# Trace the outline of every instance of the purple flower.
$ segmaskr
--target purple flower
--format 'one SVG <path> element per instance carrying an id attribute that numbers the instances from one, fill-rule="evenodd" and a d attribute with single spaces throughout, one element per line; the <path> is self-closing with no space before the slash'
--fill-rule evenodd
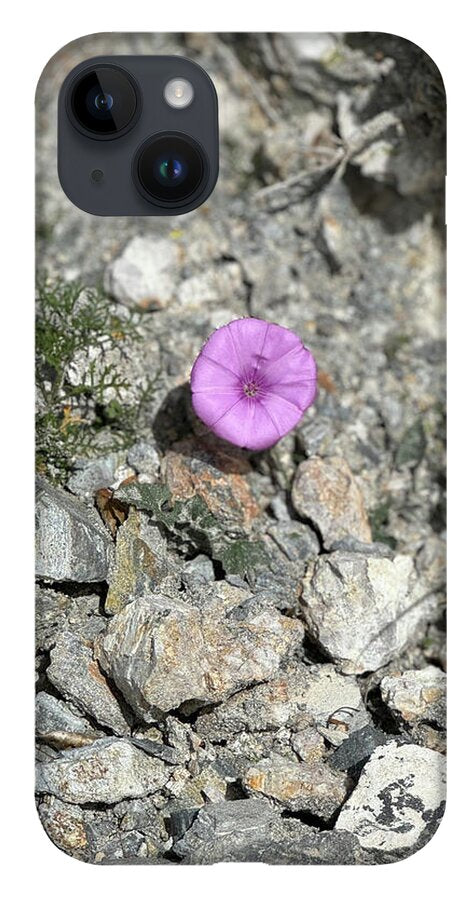
<path id="1" fill-rule="evenodd" d="M 209 337 L 194 364 L 191 375 L 192 404 L 197 415 L 215 434 L 239 446 L 252 450 L 262 450 L 271 446 L 297 425 L 305 411 L 315 399 L 317 388 L 317 368 L 313 357 L 296 334 L 287 328 L 256 318 L 242 318 L 219 328 Z"/>

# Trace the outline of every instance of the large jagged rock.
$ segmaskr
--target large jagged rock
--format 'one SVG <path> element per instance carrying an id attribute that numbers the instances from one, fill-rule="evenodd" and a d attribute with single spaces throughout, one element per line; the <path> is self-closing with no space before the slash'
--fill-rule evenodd
<path id="1" fill-rule="evenodd" d="M 380 683 L 382 698 L 399 720 L 405 725 L 414 726 L 422 722 L 433 723 L 443 729 L 446 724 L 446 674 L 435 666 L 428 666 L 420 670 L 408 670 L 398 674 L 385 676 Z"/>
<path id="2" fill-rule="evenodd" d="M 377 748 L 364 768 L 355 789 L 341 811 L 337 820 L 336 829 L 348 830 L 357 836 L 363 848 L 372 851 L 379 851 L 396 858 L 415 851 L 430 839 L 443 815 L 446 793 L 445 758 L 437 752 L 411 744 L 399 745 L 393 741 L 384 746 Z"/>
<path id="3" fill-rule="evenodd" d="M 188 702 L 194 707 L 221 701 L 240 688 L 270 678 L 277 670 L 281 662 L 302 640 L 302 626 L 300 622 L 283 616 L 275 610 L 255 604 L 248 591 L 221 582 L 210 586 L 203 594 L 201 607 L 197 607 L 180 599 L 157 595 L 139 598 L 114 617 L 103 638 L 98 641 L 97 654 L 101 665 L 136 712 L 147 721 L 154 721 L 164 712 Z"/>
<path id="4" fill-rule="evenodd" d="M 53 794 L 65 802 L 75 804 L 96 803 L 113 804 L 125 798 L 143 797 L 162 788 L 168 779 L 169 771 L 162 761 L 146 754 L 125 739 L 118 739 L 112 737 L 100 739 L 88 747 L 65 751 L 52 761 L 40 764 L 37 768 L 36 788 L 39 793 Z"/>
<path id="5" fill-rule="evenodd" d="M 105 580 L 113 557 L 113 543 L 96 510 L 86 506 L 67 492 L 51 485 L 44 478 L 38 479 L 36 504 L 36 577 L 51 581 L 96 582 Z"/>
<path id="6" fill-rule="evenodd" d="M 47 670 L 49 680 L 63 696 L 72 701 L 80 711 L 96 720 L 99 724 L 108 727 L 117 734 L 124 735 L 130 733 L 130 728 L 113 693 L 93 656 L 92 649 L 72 632 L 64 631 L 60 635 L 51 653 L 51 662 Z"/>
<path id="7" fill-rule="evenodd" d="M 421 636 L 421 628 L 435 613 L 437 601 L 433 595 L 428 593 L 418 576 L 411 557 L 396 554 L 391 558 L 359 552 L 338 550 L 332 553 L 319 557 L 304 587 L 302 601 L 302 609 L 310 634 L 345 673 L 359 673 L 376 670 L 395 658 L 411 642 Z"/>
<path id="8" fill-rule="evenodd" d="M 343 676 L 330 664 L 307 666 L 292 663 L 265 684 L 260 684 L 234 694 L 226 703 L 198 715 L 196 722 L 197 731 L 213 741 L 229 740 L 234 734 L 276 731 L 284 727 L 296 733 L 309 729 L 339 743 L 349 734 L 367 724 L 369 717 L 362 700 L 359 686 L 353 677 Z"/>
<path id="9" fill-rule="evenodd" d="M 294 762 L 276 755 L 272 755 L 249 768 L 242 780 L 244 789 L 252 796 L 260 795 L 266 797 L 292 812 L 307 812 L 328 820 L 344 802 L 350 785 L 345 775 L 331 769 L 321 761 L 310 764 Z"/>
<path id="10" fill-rule="evenodd" d="M 249 799 L 214 803 L 204 807 L 182 839 L 174 843 L 174 852 L 183 859 L 184 864 L 210 864 L 227 861 L 240 862 L 261 862 L 271 864 L 352 864 L 362 861 L 363 855 L 356 838 L 343 832 L 323 832 L 292 819 L 283 819 L 265 800 Z"/>
<path id="11" fill-rule="evenodd" d="M 292 488 L 292 501 L 295 508 L 300 515 L 311 520 L 321 534 L 325 547 L 329 548 L 333 542 L 348 537 L 352 537 L 365 542 L 371 542 L 371 532 L 366 513 L 361 492 L 345 459 L 337 456 L 323 458 L 315 456 L 299 464 Z"/>

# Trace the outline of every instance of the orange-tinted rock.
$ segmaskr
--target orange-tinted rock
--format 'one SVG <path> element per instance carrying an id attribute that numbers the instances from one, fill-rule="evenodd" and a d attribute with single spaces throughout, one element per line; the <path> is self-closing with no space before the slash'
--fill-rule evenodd
<path id="1" fill-rule="evenodd" d="M 215 516 L 222 522 L 225 528 L 235 528 L 248 530 L 261 511 L 250 484 L 249 477 L 252 469 L 245 455 L 241 452 L 219 446 L 214 442 L 209 444 L 203 439 L 187 439 L 174 445 L 166 454 L 163 463 L 164 478 L 171 492 L 173 500 L 185 500 L 197 495 L 201 497 Z"/>

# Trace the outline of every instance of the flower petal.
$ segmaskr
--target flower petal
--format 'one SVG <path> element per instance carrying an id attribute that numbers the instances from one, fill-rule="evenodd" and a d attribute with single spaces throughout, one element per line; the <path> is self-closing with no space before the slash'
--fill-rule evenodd
<path id="1" fill-rule="evenodd" d="M 192 394 L 192 405 L 195 412 L 204 423 L 213 429 L 215 425 L 236 403 L 242 399 L 243 394 L 240 389 L 237 390 L 219 391 L 199 391 Z"/>
<path id="2" fill-rule="evenodd" d="M 221 389 L 231 390 L 240 386 L 241 382 L 238 376 L 224 363 L 208 356 L 207 352 L 207 346 L 206 344 L 203 352 L 198 356 L 194 364 L 191 375 L 191 387 L 192 391 L 210 389 L 214 390 Z"/>
<path id="3" fill-rule="evenodd" d="M 219 328 L 211 334 L 204 346 L 201 355 L 204 354 L 210 359 L 230 370 L 238 377 L 243 377 L 244 369 L 244 361 L 241 355 L 241 351 L 239 341 L 235 326 L 237 326 L 239 319 Z"/>
<path id="4" fill-rule="evenodd" d="M 212 429 L 214 433 L 238 446 L 255 451 L 262 450 L 276 443 L 281 436 L 273 420 L 269 415 L 262 404 L 251 398 L 244 397 L 231 408 L 216 424 Z"/>
<path id="5" fill-rule="evenodd" d="M 291 347 L 287 353 L 276 359 L 267 363 L 263 368 L 261 373 L 266 385 L 271 385 L 302 382 L 308 379 L 315 380 L 317 376 L 316 369 L 316 365 L 312 355 L 301 343 Z"/>

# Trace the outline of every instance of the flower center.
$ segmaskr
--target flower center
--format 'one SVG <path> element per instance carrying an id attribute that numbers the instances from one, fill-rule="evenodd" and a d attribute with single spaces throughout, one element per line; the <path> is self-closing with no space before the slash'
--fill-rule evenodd
<path id="1" fill-rule="evenodd" d="M 259 390 L 259 385 L 254 381 L 249 381 L 243 384 L 243 390 L 245 394 L 249 397 L 255 397 Z"/>

